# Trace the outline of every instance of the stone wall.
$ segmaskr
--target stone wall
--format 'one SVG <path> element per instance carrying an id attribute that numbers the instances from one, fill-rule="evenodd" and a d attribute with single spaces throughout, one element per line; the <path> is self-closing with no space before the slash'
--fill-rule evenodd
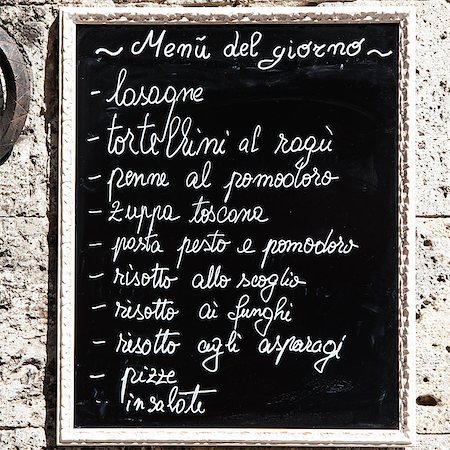
<path id="1" fill-rule="evenodd" d="M 114 1 L 0 0 L 0 23 L 20 45 L 32 71 L 32 103 L 26 126 L 10 157 L 0 168 L 0 449 L 36 450 L 55 447 L 55 404 L 56 400 L 55 358 L 57 187 L 57 167 L 58 57 L 57 52 L 58 8 L 62 5 L 114 5 L 131 4 L 125 0 Z M 416 145 L 417 187 L 417 415 L 418 449 L 450 450 L 450 313 L 449 309 L 450 259 L 450 3 L 445 0 L 393 1 L 371 2 L 357 1 L 353 4 L 415 5 L 417 9 L 417 141 Z M 260 0 L 156 0 L 157 4 L 174 5 L 184 4 L 213 5 L 300 5 L 301 2 L 277 0 L 272 1 Z"/>

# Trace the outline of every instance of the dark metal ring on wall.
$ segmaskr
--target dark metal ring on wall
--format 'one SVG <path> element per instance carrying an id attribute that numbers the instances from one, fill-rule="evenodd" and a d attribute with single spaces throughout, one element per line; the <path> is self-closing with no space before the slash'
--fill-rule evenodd
<path id="1" fill-rule="evenodd" d="M 0 87 L 2 90 L 3 104 L 0 110 L 0 163 L 4 161 L 9 155 L 23 128 L 29 110 L 30 96 L 30 78 L 27 65 L 18 47 L 13 39 L 8 35 L 4 29 L 0 28 L 0 68 L 3 76 L 4 86 Z"/>

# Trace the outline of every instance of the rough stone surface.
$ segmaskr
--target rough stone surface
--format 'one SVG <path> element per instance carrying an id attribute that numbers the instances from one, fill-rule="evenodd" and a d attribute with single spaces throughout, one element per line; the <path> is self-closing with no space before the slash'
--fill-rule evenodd
<path id="1" fill-rule="evenodd" d="M 0 275 L 0 309 L 2 316 L 0 324 L 0 334 L 2 341 L 0 348 L 0 397 L 2 405 L 0 412 L 0 427 L 41 427 L 45 420 L 45 400 L 42 395 L 42 375 L 45 369 L 46 357 L 46 321 L 47 314 L 46 297 L 48 288 L 47 261 L 46 255 L 47 239 L 46 232 L 47 220 L 39 218 L 21 218 L 15 219 L 0 219 L 0 264 L 2 269 Z"/>
<path id="2" fill-rule="evenodd" d="M 417 303 L 416 307 L 417 315 L 417 404 L 417 431 L 421 433 L 450 433 L 450 394 L 448 385 L 450 378 L 450 241 L 450 219 L 419 219 L 417 223 Z"/>
<path id="3" fill-rule="evenodd" d="M 0 168 L 0 450 L 35 450 L 54 448 L 55 400 L 55 335 L 56 207 L 57 163 L 56 159 L 57 129 L 57 13 L 60 5 L 122 6 L 149 2 L 118 0 L 0 0 L 0 23 L 19 43 L 32 70 L 32 98 L 30 114 L 26 127 L 11 156 Z M 445 0 L 393 1 L 376 2 L 357 1 L 353 4 L 415 5 L 417 9 L 417 156 L 417 325 L 417 450 L 450 450 L 450 365 L 449 262 L 450 250 L 450 3 Z M 184 4 L 213 5 L 300 5 L 299 1 L 270 0 L 187 0 Z M 163 0 L 160 4 L 181 5 L 183 0 Z M 341 2 L 330 5 L 347 5 Z"/>
<path id="4" fill-rule="evenodd" d="M 450 435 L 419 435 L 417 439 L 417 449 L 424 450 L 442 450 L 450 448 Z"/>
<path id="5" fill-rule="evenodd" d="M 417 213 L 423 215 L 450 215 L 450 59 L 450 4 L 436 1 L 417 2 L 417 68 L 416 72 L 417 90 L 416 105 L 417 125 Z M 432 171 L 434 176 L 429 176 Z"/>
<path id="6" fill-rule="evenodd" d="M 28 450 L 45 448 L 46 444 L 46 440 L 44 430 L 41 428 L 18 428 L 13 430 L 3 431 L 0 434 L 0 448 L 3 450 Z"/>

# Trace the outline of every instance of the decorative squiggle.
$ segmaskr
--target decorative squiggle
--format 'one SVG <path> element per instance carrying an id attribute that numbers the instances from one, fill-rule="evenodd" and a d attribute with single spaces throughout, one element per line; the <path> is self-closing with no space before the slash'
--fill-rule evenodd
<path id="1" fill-rule="evenodd" d="M 381 57 L 386 57 L 392 55 L 393 51 L 391 50 L 385 53 L 383 53 L 380 51 L 376 49 L 372 49 L 367 52 L 367 55 L 370 55 L 374 53 L 378 54 Z"/>
<path id="2" fill-rule="evenodd" d="M 123 47 L 120 47 L 118 50 L 114 51 L 109 50 L 105 48 L 98 48 L 95 52 L 96 55 L 98 55 L 102 53 L 104 53 L 110 56 L 117 56 L 122 53 L 123 49 Z"/>

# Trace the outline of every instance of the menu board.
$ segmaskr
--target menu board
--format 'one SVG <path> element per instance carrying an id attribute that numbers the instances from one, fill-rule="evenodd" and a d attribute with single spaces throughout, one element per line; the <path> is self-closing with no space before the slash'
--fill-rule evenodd
<path id="1" fill-rule="evenodd" d="M 163 20 L 159 12 L 141 19 L 98 18 L 72 8 L 66 14 L 74 49 L 71 54 L 72 74 L 63 53 L 63 75 L 73 76 L 71 96 L 70 205 L 61 206 L 70 225 L 71 251 L 61 256 L 61 264 L 70 257 L 71 351 L 63 357 L 70 358 L 70 429 L 89 442 L 160 442 L 247 443 L 246 436 L 253 442 L 306 442 L 308 430 L 324 436 L 329 432 L 352 436 L 399 436 L 404 420 L 402 346 L 404 330 L 406 272 L 402 256 L 409 250 L 402 236 L 408 201 L 401 195 L 408 186 L 402 153 L 407 148 L 403 99 L 399 93 L 405 74 L 400 70 L 404 53 L 400 18 L 372 21 L 278 20 L 273 13 L 262 17 L 253 10 L 240 14 L 255 20 L 237 20 L 230 11 L 227 21 L 219 13 L 188 20 L 181 11 Z M 64 117 L 61 160 L 70 154 L 64 144 Z M 304 18 L 309 12 L 295 9 Z"/>

